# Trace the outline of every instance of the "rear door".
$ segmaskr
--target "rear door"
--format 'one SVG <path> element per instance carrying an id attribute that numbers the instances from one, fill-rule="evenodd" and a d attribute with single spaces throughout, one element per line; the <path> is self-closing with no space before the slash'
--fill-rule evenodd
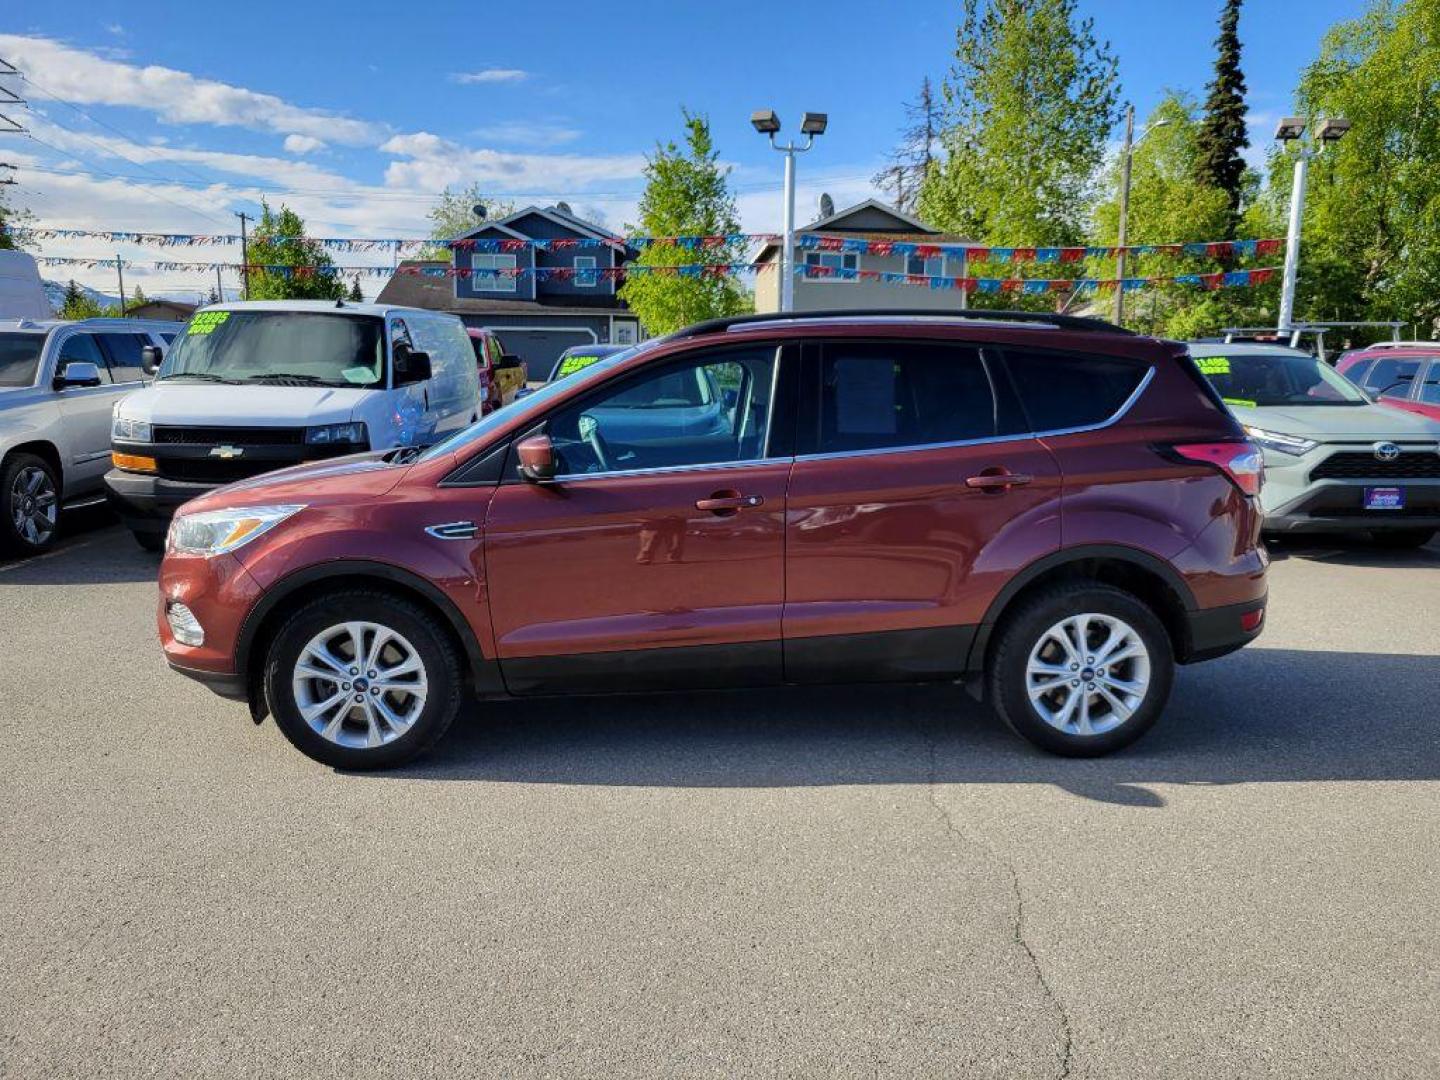
<path id="1" fill-rule="evenodd" d="M 776 404 L 777 347 L 760 345 L 694 353 L 611 383 L 545 417 L 543 428 L 555 444 L 562 474 L 552 483 L 534 484 L 517 479 L 512 470 L 489 503 L 485 524 L 487 587 L 499 662 L 512 693 L 771 683 L 780 681 L 785 492 L 791 461 L 784 441 L 786 408 Z"/>
<path id="2" fill-rule="evenodd" d="M 940 341 L 838 341 L 807 347 L 803 369 L 797 454 L 788 494 L 786 535 L 785 672 L 788 681 L 945 677 L 961 672 L 975 631 L 997 591 L 1016 569 L 1060 546 L 1060 476 L 1051 454 L 1023 429 L 1016 404 L 997 367 L 977 347 Z"/>

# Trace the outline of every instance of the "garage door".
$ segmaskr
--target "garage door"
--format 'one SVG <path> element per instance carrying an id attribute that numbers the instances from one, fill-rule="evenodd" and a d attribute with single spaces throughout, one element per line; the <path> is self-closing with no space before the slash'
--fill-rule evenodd
<path id="1" fill-rule="evenodd" d="M 582 329 L 533 329 L 517 328 L 507 329 L 504 325 L 492 324 L 490 328 L 500 336 L 506 352 L 518 356 L 526 362 L 530 380 L 542 380 L 546 378 L 561 353 L 572 346 L 593 344 L 596 339 L 592 332 Z"/>

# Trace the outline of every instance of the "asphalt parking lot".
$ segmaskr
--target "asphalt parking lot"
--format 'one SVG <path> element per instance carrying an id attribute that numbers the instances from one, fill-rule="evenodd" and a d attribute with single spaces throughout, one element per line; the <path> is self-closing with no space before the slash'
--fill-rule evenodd
<path id="1" fill-rule="evenodd" d="M 1400 556 L 1332 542 L 1277 551 L 1268 632 L 1242 654 L 1182 671 L 1168 715 L 1144 742 L 1111 760 L 1062 762 L 1032 751 L 953 687 L 814 689 L 502 704 L 465 718 L 430 759 L 396 774 L 357 776 L 329 772 L 295 753 L 271 726 L 165 670 L 154 637 L 154 560 L 103 519 L 42 560 L 0 564 L 0 734 L 4 747 L 0 834 L 0 1076 L 555 1076 L 1432 1077 L 1440 1073 L 1440 637 L 1440 545 Z"/>

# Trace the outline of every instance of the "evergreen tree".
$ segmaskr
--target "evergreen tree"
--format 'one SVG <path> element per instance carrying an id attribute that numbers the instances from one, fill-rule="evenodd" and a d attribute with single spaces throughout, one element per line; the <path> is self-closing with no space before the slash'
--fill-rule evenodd
<path id="1" fill-rule="evenodd" d="M 205 305 L 213 305 L 220 303 L 220 297 L 216 288 L 213 284 L 209 289 L 205 301 Z"/>
<path id="2" fill-rule="evenodd" d="M 1241 207 L 1242 183 L 1246 167 L 1241 153 L 1249 144 L 1246 129 L 1245 81 L 1240 67 L 1241 51 L 1238 29 L 1241 0 L 1227 0 L 1221 17 L 1213 79 L 1209 85 L 1203 118 L 1197 138 L 1196 180 L 1202 187 L 1219 189 L 1226 193 L 1230 209 L 1225 236 L 1232 239 Z"/>
<path id="3" fill-rule="evenodd" d="M 348 294 L 347 299 L 354 302 L 363 302 L 364 298 L 358 275 L 353 280 Z"/>
<path id="4" fill-rule="evenodd" d="M 92 296 L 79 288 L 72 278 L 68 283 L 59 315 L 60 319 L 75 320 L 99 317 L 107 313 Z"/>
<path id="5" fill-rule="evenodd" d="M 917 99 L 903 104 L 908 125 L 901 131 L 901 140 L 892 155 L 891 164 L 873 176 L 872 181 L 878 188 L 891 191 L 894 205 L 905 212 L 913 211 L 919 198 L 921 187 L 933 164 L 943 122 L 940 100 L 935 93 L 929 76 L 924 76 Z"/>
<path id="6" fill-rule="evenodd" d="M 137 284 L 128 306 L 132 309 L 149 302 L 141 287 Z"/>
<path id="7" fill-rule="evenodd" d="M 28 210 L 15 208 L 9 205 L 7 193 L 10 185 L 0 185 L 0 250 L 23 250 L 27 245 L 25 240 L 9 230 L 23 229 L 31 226 L 34 220 L 33 216 Z"/>
<path id="8" fill-rule="evenodd" d="M 639 203 L 640 221 L 632 230 L 648 236 L 726 235 L 739 233 L 738 211 L 727 182 L 728 168 L 719 166 L 707 118 L 682 110 L 686 144 L 682 150 L 673 141 L 658 145 L 644 170 L 648 183 Z M 750 299 L 731 274 L 700 272 L 690 276 L 638 272 L 628 277 L 618 292 L 651 334 L 663 334 L 701 320 L 741 313 L 752 306 Z M 639 255 L 638 266 L 710 266 L 740 261 L 744 244 L 736 243 L 691 249 L 672 244 L 651 244 Z"/>
<path id="9" fill-rule="evenodd" d="M 333 270 L 331 257 L 318 242 L 305 238 L 304 221 L 284 204 L 276 213 L 262 200 L 262 213 L 247 247 L 251 266 L 295 267 L 289 271 L 253 269 L 249 271 L 248 299 L 269 299 L 341 299 L 346 291 L 343 282 Z"/>

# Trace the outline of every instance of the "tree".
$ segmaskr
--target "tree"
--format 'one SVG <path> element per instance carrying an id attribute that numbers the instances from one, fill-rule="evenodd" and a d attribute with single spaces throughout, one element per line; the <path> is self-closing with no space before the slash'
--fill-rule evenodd
<path id="1" fill-rule="evenodd" d="M 1309 117 L 1344 116 L 1354 125 L 1344 140 L 1328 147 L 1311 163 L 1296 307 L 1297 316 L 1312 319 L 1395 319 L 1425 323 L 1427 334 L 1440 321 L 1440 46 L 1440 0 L 1406 0 L 1402 3 L 1374 2 L 1359 18 L 1334 25 L 1323 40 L 1319 56 L 1303 71 L 1296 97 L 1296 114 Z M 1271 153 L 1268 200 L 1277 218 L 1288 205 L 1295 149 L 1288 146 Z"/>
<path id="2" fill-rule="evenodd" d="M 1221 17 L 1213 79 L 1209 85 L 1203 120 L 1198 131 L 1195 179 L 1202 187 L 1221 190 L 1226 193 L 1230 209 L 1225 228 L 1217 237 L 1233 238 L 1241 206 L 1242 186 L 1246 165 L 1241 153 L 1249 144 L 1246 128 L 1245 81 L 1240 67 L 1241 47 L 1238 30 L 1241 0 L 1227 0 Z"/>
<path id="3" fill-rule="evenodd" d="M 483 220 L 493 220 L 507 216 L 515 210 L 512 202 L 498 200 L 484 194 L 478 182 L 473 182 L 467 187 L 456 191 L 447 187 L 427 214 L 431 224 L 430 239 L 437 242 L 450 240 L 478 229 L 484 222 L 474 214 L 474 207 L 481 206 L 487 211 Z M 450 260 L 450 249 L 438 245 L 422 250 L 419 257 L 429 259 Z"/>
<path id="4" fill-rule="evenodd" d="M 657 145 L 644 170 L 647 183 L 639 204 L 639 225 L 630 229 L 648 236 L 732 235 L 739 233 L 738 211 L 727 182 L 729 168 L 719 166 L 707 118 L 682 109 L 686 140 L 683 151 L 672 141 Z M 702 268 L 740 261 L 744 243 L 737 242 L 701 247 L 688 247 L 667 243 L 651 243 L 635 262 L 641 266 L 700 266 L 693 276 L 641 272 L 629 275 L 618 293 L 652 334 L 663 334 L 700 320 L 742 313 L 753 305 L 732 274 Z"/>
<path id="5" fill-rule="evenodd" d="M 132 297 L 129 302 L 129 308 L 133 309 L 149 302 L 141 287 L 137 283 Z"/>
<path id="6" fill-rule="evenodd" d="M 908 125 L 901 130 L 901 140 L 891 156 L 891 164 L 872 177 L 872 182 L 881 189 L 892 188 L 894 205 L 905 212 L 913 211 L 919 198 L 921 188 L 933 164 L 943 121 L 940 101 L 935 93 L 929 76 L 924 76 L 917 99 L 903 105 Z"/>
<path id="7" fill-rule="evenodd" d="M 92 295 L 80 289 L 72 278 L 67 285 L 58 317 L 67 320 L 75 320 L 99 317 L 106 313 Z"/>
<path id="8" fill-rule="evenodd" d="M 353 280 L 348 294 L 347 299 L 354 302 L 364 302 L 364 297 L 358 275 Z"/>
<path id="9" fill-rule="evenodd" d="M 27 245 L 27 240 L 11 231 L 29 227 L 33 223 L 34 217 L 28 210 L 14 208 L 9 205 L 7 191 L 10 184 L 0 185 L 0 250 L 23 250 Z"/>
<path id="10" fill-rule="evenodd" d="M 248 299 L 338 299 L 344 296 L 344 284 L 333 270 L 331 257 L 318 242 L 305 238 L 304 221 L 284 204 L 276 213 L 262 200 L 262 214 L 249 241 L 248 252 L 249 264 Z M 252 268 L 261 266 L 294 267 L 288 272 Z"/>
<path id="11" fill-rule="evenodd" d="M 1088 190 L 1104 156 L 1107 137 L 1117 119 L 1118 65 L 1107 44 L 1097 42 L 1091 19 L 1076 19 L 1076 0 L 965 0 L 963 21 L 957 30 L 954 62 L 942 87 L 947 122 L 940 139 L 946 160 L 927 172 L 917 205 L 928 223 L 995 245 L 1059 245 L 1076 243 L 1082 235 Z"/>
<path id="12" fill-rule="evenodd" d="M 221 299 L 216 287 L 212 285 L 209 290 L 205 300 L 205 305 L 212 305 L 220 303 Z"/>

